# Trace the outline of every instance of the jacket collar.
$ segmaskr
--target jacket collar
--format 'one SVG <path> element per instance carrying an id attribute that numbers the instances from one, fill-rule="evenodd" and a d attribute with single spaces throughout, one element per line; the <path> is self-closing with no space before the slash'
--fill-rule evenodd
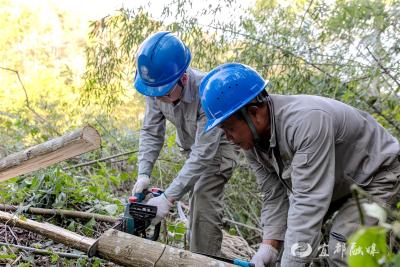
<path id="1" fill-rule="evenodd" d="M 188 80 L 186 86 L 184 87 L 183 94 L 181 101 L 188 103 L 190 103 L 194 101 L 196 97 L 196 93 L 195 79 L 193 70 L 189 67 L 186 72 L 188 76 Z"/>

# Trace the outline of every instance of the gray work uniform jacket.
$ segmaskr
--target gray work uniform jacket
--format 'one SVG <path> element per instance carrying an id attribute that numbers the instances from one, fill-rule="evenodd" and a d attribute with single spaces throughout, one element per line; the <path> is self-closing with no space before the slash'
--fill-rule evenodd
<path id="1" fill-rule="evenodd" d="M 162 102 L 154 97 L 146 97 L 146 111 L 142 128 L 140 134 L 138 160 L 138 174 L 146 174 L 150 176 L 155 162 L 157 159 L 164 143 L 166 126 L 166 120 L 170 121 L 176 128 L 176 142 L 182 152 L 186 152 L 189 156 L 184 165 L 177 176 L 166 190 L 164 194 L 177 200 L 181 198 L 185 193 L 189 191 L 200 177 L 216 154 L 219 148 L 221 143 L 228 143 L 222 130 L 217 128 L 205 133 L 204 130 L 206 119 L 203 109 L 201 108 L 198 89 L 201 81 L 206 74 L 198 70 L 192 68 L 188 68 L 187 73 L 189 78 L 183 92 L 183 97 L 177 105 Z"/>
<path id="2" fill-rule="evenodd" d="M 320 241 L 320 232 L 324 216 L 329 208 L 331 202 L 349 192 L 349 183 L 355 183 L 361 186 L 368 186 L 378 168 L 390 165 L 400 153 L 400 147 L 398 141 L 391 135 L 367 113 L 335 100 L 316 96 L 299 95 L 295 96 L 271 95 L 270 109 L 271 119 L 271 134 L 269 151 L 264 153 L 260 150 L 254 148 L 245 152 L 247 158 L 255 173 L 264 195 L 261 219 L 263 230 L 263 239 L 285 240 L 284 250 L 281 266 L 297 266 L 310 259 L 295 257 L 291 251 L 296 244 L 310 244 L 311 248 L 316 251 Z M 272 150 L 278 143 L 283 165 L 283 179 L 291 189 L 292 194 L 278 178 L 279 167 Z"/>

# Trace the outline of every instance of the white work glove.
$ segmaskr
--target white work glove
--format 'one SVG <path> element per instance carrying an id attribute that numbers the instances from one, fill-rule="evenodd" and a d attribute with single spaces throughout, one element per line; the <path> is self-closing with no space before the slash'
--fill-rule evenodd
<path id="1" fill-rule="evenodd" d="M 144 174 L 140 174 L 137 179 L 135 184 L 132 190 L 132 196 L 136 193 L 142 193 L 145 188 L 149 188 L 148 187 L 150 183 L 150 178 L 148 175 Z"/>
<path id="2" fill-rule="evenodd" d="M 262 243 L 259 248 L 258 250 L 251 260 L 251 263 L 255 263 L 255 267 L 260 267 L 275 266 L 275 264 L 277 260 L 278 255 L 278 251 L 273 247 L 271 245 Z"/>
<path id="3" fill-rule="evenodd" d="M 160 195 L 161 196 L 151 198 L 146 204 L 149 205 L 158 207 L 157 208 L 157 212 L 156 217 L 152 219 L 151 223 L 154 225 L 158 224 L 162 219 L 168 215 L 169 211 L 173 205 L 166 197 L 164 193 Z"/>

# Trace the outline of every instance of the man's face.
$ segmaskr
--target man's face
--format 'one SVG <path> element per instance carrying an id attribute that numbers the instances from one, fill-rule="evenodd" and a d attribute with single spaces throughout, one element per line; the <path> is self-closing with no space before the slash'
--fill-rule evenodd
<path id="1" fill-rule="evenodd" d="M 167 103 L 173 103 L 180 99 L 181 97 L 183 88 L 182 87 L 178 82 L 166 95 L 160 97 L 156 97 L 161 101 Z"/>
<path id="2" fill-rule="evenodd" d="M 223 129 L 226 135 L 228 140 L 232 142 L 239 147 L 244 150 L 248 150 L 254 147 L 254 143 L 252 134 L 246 122 L 243 120 L 238 119 L 236 116 L 231 116 L 227 119 L 222 123 L 221 122 L 220 128 Z"/>
<path id="3" fill-rule="evenodd" d="M 189 78 L 187 73 L 184 73 L 180 79 L 170 91 L 165 95 L 157 98 L 158 99 L 163 102 L 172 104 L 173 103 L 177 103 L 182 97 L 184 88 L 186 85 L 188 81 L 188 77 Z"/>

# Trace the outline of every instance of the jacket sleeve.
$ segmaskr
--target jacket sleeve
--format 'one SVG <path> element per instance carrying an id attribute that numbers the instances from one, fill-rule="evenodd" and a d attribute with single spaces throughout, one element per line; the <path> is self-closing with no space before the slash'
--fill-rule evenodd
<path id="1" fill-rule="evenodd" d="M 150 176 L 153 168 L 154 164 L 158 157 L 163 145 L 165 137 L 166 120 L 164 115 L 161 112 L 155 100 L 150 97 L 146 97 L 146 110 L 143 125 L 140 131 L 139 145 L 138 160 L 138 174 L 146 174 Z"/>
<path id="2" fill-rule="evenodd" d="M 245 155 L 248 162 L 255 175 L 263 196 L 263 201 L 261 215 L 261 221 L 263 232 L 263 240 L 270 239 L 283 241 L 286 230 L 286 224 L 288 209 L 288 199 L 285 187 L 283 186 L 272 166 L 267 166 L 260 163 L 255 150 L 245 151 Z"/>
<path id="3" fill-rule="evenodd" d="M 208 166 L 214 158 L 219 147 L 222 133 L 222 130 L 218 128 L 214 128 L 206 133 L 204 131 L 206 120 L 204 112 L 200 108 L 199 116 L 197 119 L 197 127 L 195 141 L 191 148 L 189 156 L 184 165 L 176 177 L 166 190 L 165 193 L 168 197 L 178 200 L 187 192 L 188 192 L 206 170 Z"/>
<path id="4" fill-rule="evenodd" d="M 295 153 L 292 162 L 292 171 L 291 176 L 293 193 L 289 198 L 290 205 L 288 215 L 288 220 L 287 231 L 285 237 L 284 250 L 281 264 L 284 266 L 303 266 L 310 261 L 312 257 L 316 256 L 317 251 L 321 237 L 321 227 L 323 222 L 323 218 L 327 211 L 331 202 L 334 187 L 335 159 L 335 152 L 334 127 L 331 115 L 321 110 L 313 110 L 303 115 L 304 120 L 293 128 L 292 134 L 287 135 L 292 137 L 293 150 Z"/>

